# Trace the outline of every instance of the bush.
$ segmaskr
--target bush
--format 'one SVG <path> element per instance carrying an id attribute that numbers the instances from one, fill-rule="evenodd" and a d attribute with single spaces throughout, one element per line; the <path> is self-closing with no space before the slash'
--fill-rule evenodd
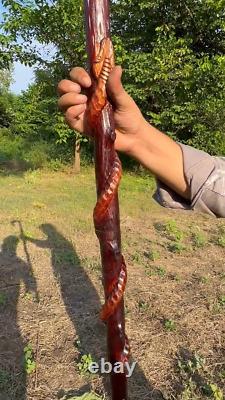
<path id="1" fill-rule="evenodd" d="M 31 143 L 27 138 L 24 138 L 18 135 L 13 135 L 9 129 L 5 128 L 0 129 L 0 165 L 4 167 L 17 170 L 34 169 L 46 167 L 50 167 L 50 169 L 57 170 L 62 167 L 62 161 L 64 155 L 62 151 L 61 158 L 59 148 L 54 142 L 48 142 L 43 140 L 34 142 Z"/>
<path id="2" fill-rule="evenodd" d="M 33 143 L 24 156 L 24 159 L 30 167 L 34 169 L 43 167 L 47 162 L 49 157 L 48 156 L 48 144 L 44 142 L 36 142 L 38 143 Z"/>
<path id="3" fill-rule="evenodd" d="M 9 129 L 3 128 L 5 129 L 0 129 L 0 164 L 5 164 L 13 160 L 22 161 L 23 158 L 22 153 L 23 155 L 24 142 L 23 138 L 19 137 L 20 136 L 14 137 L 13 137 Z"/>

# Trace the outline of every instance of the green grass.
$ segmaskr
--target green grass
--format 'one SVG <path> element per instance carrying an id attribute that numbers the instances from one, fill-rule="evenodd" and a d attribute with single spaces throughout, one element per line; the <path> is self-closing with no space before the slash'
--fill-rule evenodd
<path id="1" fill-rule="evenodd" d="M 82 355 L 80 360 L 78 364 L 77 365 L 79 371 L 81 375 L 85 374 L 90 373 L 89 368 L 90 366 L 94 361 L 91 354 L 85 354 L 83 355 Z"/>
<path id="2" fill-rule="evenodd" d="M 5 294 L 0 292 L 0 307 L 5 305 L 6 303 L 7 298 Z"/>
<path id="3" fill-rule="evenodd" d="M 145 265 L 145 271 L 146 275 L 150 277 L 153 276 L 157 276 L 161 277 L 161 278 L 166 276 L 166 269 L 164 267 L 160 266 L 151 265 L 147 265 L 146 267 Z"/>
<path id="4" fill-rule="evenodd" d="M 10 388 L 12 378 L 11 374 L 7 371 L 2 369 L 0 369 L 0 391 L 7 390 L 9 386 Z"/>
<path id="5" fill-rule="evenodd" d="M 200 248 L 206 246 L 208 240 L 205 234 L 199 227 L 195 227 L 195 229 L 192 234 L 192 240 L 194 249 L 195 248 Z"/>
<path id="6" fill-rule="evenodd" d="M 85 394 L 81 396 L 70 397 L 68 398 L 67 396 L 67 400 L 103 400 L 102 397 L 101 397 L 96 394 L 92 392 L 90 393 L 85 393 Z"/>
<path id="7" fill-rule="evenodd" d="M 123 211 L 126 211 L 125 215 L 129 214 L 130 217 L 140 217 L 147 212 L 150 212 L 157 209 L 157 205 L 152 199 L 152 195 L 154 191 L 155 187 L 155 183 L 153 178 L 149 176 L 142 177 L 131 174 L 124 173 L 121 183 L 120 192 L 121 215 L 123 216 Z"/>
<path id="8" fill-rule="evenodd" d="M 149 302 L 147 302 L 143 300 L 139 300 L 138 305 L 139 312 L 147 312 L 150 306 Z"/>
<path id="9" fill-rule="evenodd" d="M 225 247 L 225 227 L 224 225 L 220 225 L 222 226 L 219 226 L 218 232 L 216 240 L 216 243 L 221 247 Z"/>
<path id="10" fill-rule="evenodd" d="M 157 250 L 153 248 L 153 250 L 152 248 L 149 252 L 145 251 L 144 256 L 151 261 L 155 261 L 159 259 L 160 259 L 160 254 L 158 250 L 157 252 Z"/>
<path id="11" fill-rule="evenodd" d="M 158 364 L 163 371 L 158 377 L 158 387 L 163 389 L 168 384 L 162 379 L 172 373 L 182 386 L 183 393 L 175 393 L 175 398 L 185 400 L 206 399 L 194 379 L 199 370 L 206 381 L 206 389 L 213 400 L 219 397 L 225 374 L 225 368 L 222 350 L 213 347 L 215 341 L 222 333 L 225 311 L 225 273 L 223 259 L 223 229 L 218 229 L 217 221 L 190 213 L 185 213 L 162 209 L 151 199 L 155 185 L 152 178 L 124 173 L 119 193 L 123 249 L 128 269 L 128 282 L 125 300 L 126 304 L 126 317 L 130 331 L 131 342 L 136 343 L 134 347 L 135 355 L 139 363 L 145 365 L 146 380 L 151 382 L 151 375 Z M 93 224 L 93 211 L 96 201 L 94 168 L 85 168 L 80 175 L 73 176 L 64 172 L 27 172 L 23 175 L 0 175 L 0 215 L 2 242 L 13 235 L 11 243 L 8 239 L 8 250 L 13 252 L 15 240 L 19 240 L 17 256 L 26 261 L 19 224 L 11 221 L 21 221 L 39 290 L 41 295 L 47 296 L 40 283 L 43 277 L 48 285 L 48 275 L 54 263 L 57 286 L 50 286 L 46 303 L 54 308 L 56 300 L 55 292 L 65 290 L 69 297 L 62 297 L 67 302 L 71 296 L 67 286 L 60 285 L 63 274 L 69 282 L 71 270 L 77 276 L 81 286 L 82 302 L 85 294 L 86 307 L 90 303 L 90 312 L 91 324 L 88 328 L 95 339 L 95 320 L 97 323 L 100 306 L 103 302 L 102 277 L 99 247 Z M 75 322 L 78 328 L 77 339 L 72 348 L 80 357 L 77 362 L 73 352 L 68 362 L 75 368 L 74 379 L 83 380 L 79 385 L 84 386 L 88 363 L 91 359 L 92 349 L 86 348 L 81 359 L 81 348 L 86 339 L 86 332 L 79 336 L 79 324 Z M 29 320 L 24 322 L 22 308 L 26 310 L 36 306 L 32 292 L 32 288 L 28 287 L 21 292 L 18 317 L 25 326 L 24 333 L 26 338 L 31 338 L 35 348 L 35 341 L 36 334 L 29 325 Z M 211 369 L 209 374 L 200 357 L 196 355 L 180 361 L 178 368 L 174 369 L 180 344 L 194 352 L 196 347 L 196 337 L 200 337 L 196 351 L 201 351 L 201 343 L 205 344 L 204 356 Z M 30 393 L 33 389 L 33 376 L 38 358 L 29 345 L 24 351 L 24 368 L 27 373 Z M 0 292 L 0 311 L 4 312 L 10 304 L 11 288 L 3 287 Z M 12 386 L 12 377 L 3 369 L 0 373 L 0 391 Z M 58 333 L 64 332 L 66 337 L 74 337 L 75 330 L 66 325 Z M 57 384 L 64 386 L 64 381 L 71 383 L 62 373 Z M 148 340 L 152 341 L 150 357 L 148 343 L 145 351 L 145 332 Z M 40 386 L 46 383 L 37 367 Z M 211 366 L 216 362 L 221 363 L 221 368 L 214 371 Z M 66 357 L 67 347 L 60 349 L 60 357 Z M 164 369 L 164 358 L 171 361 L 168 370 Z M 142 398 L 142 386 L 136 396 L 131 398 Z M 214 320 L 215 324 L 209 334 L 207 326 L 211 326 Z M 47 224 L 49 233 L 43 228 L 42 224 Z M 47 321 L 48 315 L 43 312 L 43 319 Z M 91 294 L 96 291 L 93 304 Z M 82 323 L 86 326 L 86 313 Z M 195 303 L 199 314 L 195 314 Z M 168 355 L 169 348 L 175 349 Z M 88 285 L 92 289 L 89 296 Z M 98 386 L 93 380 L 93 388 Z M 160 336 L 160 344 L 156 337 Z M 43 341 L 43 349 L 47 345 Z M 40 242 L 35 245 L 37 238 Z M 51 359 L 51 350 L 48 355 Z"/>
<path id="12" fill-rule="evenodd" d="M 174 241 L 176 242 L 172 242 L 168 244 L 168 250 L 173 253 L 178 253 L 179 255 L 182 251 L 186 250 L 185 244 L 184 246 L 182 243 L 178 242 Z"/>
<path id="13" fill-rule="evenodd" d="M 182 240 L 184 236 L 184 232 L 177 226 L 177 222 L 173 219 L 169 219 L 171 220 L 168 220 L 164 223 L 156 223 L 155 225 L 155 229 L 160 233 L 169 239 L 174 241 L 178 242 Z"/>
<path id="14" fill-rule="evenodd" d="M 28 344 L 24 349 L 24 368 L 27 374 L 31 374 L 35 372 L 36 368 L 36 363 L 34 359 L 34 355 L 33 350 L 31 344 Z"/>
<path id="15" fill-rule="evenodd" d="M 164 327 L 166 331 L 170 331 L 171 332 L 176 330 L 176 325 L 175 321 L 174 321 L 170 319 L 166 319 L 164 322 Z"/>
<path id="16" fill-rule="evenodd" d="M 92 212 L 96 201 L 96 194 L 94 172 L 94 168 L 87 168 L 79 175 L 74 176 L 64 173 L 43 172 L 35 171 L 29 171 L 22 175 L 14 175 L 0 176 L 1 193 L 0 194 L 0 209 L 1 215 L 0 219 L 4 222 L 15 219 L 26 220 L 26 230 L 31 235 L 36 233 L 33 228 L 42 218 L 43 214 L 49 218 L 69 219 L 71 226 L 76 227 L 85 232 L 93 230 Z M 154 182 L 152 178 L 148 177 L 137 177 L 125 173 L 123 177 L 120 192 L 121 216 L 126 215 L 129 209 L 129 216 L 139 217 L 148 210 L 157 207 L 151 198 L 154 186 Z M 144 201 L 148 195 L 148 201 Z"/>

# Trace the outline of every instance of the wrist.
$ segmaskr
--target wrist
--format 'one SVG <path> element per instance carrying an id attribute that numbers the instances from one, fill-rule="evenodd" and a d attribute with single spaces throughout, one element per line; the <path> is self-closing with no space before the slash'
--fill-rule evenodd
<path id="1" fill-rule="evenodd" d="M 151 151 L 151 136 L 152 130 L 156 129 L 154 128 L 144 119 L 140 126 L 137 133 L 133 136 L 131 145 L 130 145 L 128 150 L 126 153 L 130 156 L 134 158 L 141 163 L 142 163 L 143 152 L 144 153 Z"/>

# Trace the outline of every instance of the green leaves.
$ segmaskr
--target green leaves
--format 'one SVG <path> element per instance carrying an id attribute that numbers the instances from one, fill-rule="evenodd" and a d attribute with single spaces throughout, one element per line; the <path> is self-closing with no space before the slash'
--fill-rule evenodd
<path id="1" fill-rule="evenodd" d="M 77 396 L 67 399 L 70 400 L 101 400 L 102 398 L 93 393 L 87 393 L 81 396 Z"/>
<path id="2" fill-rule="evenodd" d="M 4 23 L 1 25 L 5 32 L 7 38 L 14 51 L 18 43 L 23 43 L 16 53 L 22 62 L 30 62 L 34 64 L 38 61 L 43 64 L 60 61 L 71 66 L 75 60 L 80 62 L 84 55 L 85 49 L 85 45 L 83 25 L 83 4 L 82 0 L 75 1 L 69 0 L 60 0 L 49 3 L 47 0 L 34 2 L 28 1 L 20 3 L 13 0 L 6 0 L 2 2 L 6 9 L 4 16 Z M 42 49 L 41 45 L 49 45 L 48 55 Z"/>
<path id="3" fill-rule="evenodd" d="M 80 362 L 77 365 L 79 370 L 81 374 L 85 374 L 89 372 L 89 368 L 92 363 L 93 363 L 93 359 L 91 355 L 92 354 L 86 354 L 82 355 Z"/>
<path id="4" fill-rule="evenodd" d="M 225 112 L 225 31 L 224 12 L 225 0 L 205 0 L 201 1 L 189 0 L 182 2 L 175 0 L 118 0 L 112 2 L 111 13 L 112 30 L 117 62 L 124 67 L 123 81 L 126 89 L 136 101 L 146 118 L 152 123 L 178 141 L 203 149 L 212 154 L 225 154 Z M 41 128 L 42 134 L 49 138 L 56 133 L 57 144 L 63 144 L 73 139 L 74 134 L 64 123 L 54 104 L 56 98 L 54 90 L 57 80 L 67 76 L 70 68 L 77 65 L 86 65 L 83 6 L 83 0 L 26 1 L 4 0 L 3 3 L 6 8 L 0 36 L 0 65 L 7 65 L 14 59 L 30 64 L 40 63 L 46 71 L 36 72 L 38 86 L 33 87 L 33 96 L 30 88 L 27 97 L 25 126 L 22 120 L 24 114 L 21 110 L 20 121 L 16 118 L 20 125 L 20 133 L 25 134 L 25 130 L 33 131 L 32 135 L 38 136 Z M 43 54 L 40 44 L 49 50 Z M 75 132 L 75 138 L 81 140 L 80 136 Z"/>
<path id="5" fill-rule="evenodd" d="M 36 364 L 33 358 L 33 350 L 30 344 L 28 344 L 24 349 L 24 367 L 27 374 L 32 374 L 36 369 Z"/>
<path id="6" fill-rule="evenodd" d="M 215 400 L 224 400 L 223 392 L 222 391 L 217 385 L 213 383 L 206 384 L 203 388 L 204 393 L 208 396 L 209 396 Z"/>
<path id="7" fill-rule="evenodd" d="M 112 24 L 115 32 L 123 38 L 122 43 L 124 51 L 120 50 L 120 59 L 124 65 L 124 81 L 126 88 L 136 101 L 148 120 L 175 139 L 202 149 L 214 154 L 225 154 L 225 142 L 224 138 L 225 126 L 225 70 L 224 65 L 225 43 L 224 1 L 220 2 L 207 1 L 199 2 L 188 0 L 183 4 L 182 2 L 162 0 L 150 1 L 145 0 L 128 2 L 120 0 L 113 4 Z"/>

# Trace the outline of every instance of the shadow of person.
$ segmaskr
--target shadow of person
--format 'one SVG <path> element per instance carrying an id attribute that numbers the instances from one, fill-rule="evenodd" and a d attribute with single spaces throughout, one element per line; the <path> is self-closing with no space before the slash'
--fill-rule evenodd
<path id="1" fill-rule="evenodd" d="M 0 400 L 25 400 L 26 396 L 26 374 L 24 366 L 24 348 L 26 344 L 21 334 L 18 319 L 17 310 L 21 284 L 24 285 L 25 292 L 30 292 L 37 293 L 37 290 L 35 278 L 33 277 L 31 265 L 18 257 L 16 253 L 19 240 L 17 236 L 11 235 L 4 239 L 1 249 L 0 256 L 0 269 L 1 273 L 0 290 Z"/>
<path id="2" fill-rule="evenodd" d="M 99 311 L 101 307 L 99 296 L 94 286 L 86 272 L 83 268 L 71 242 L 69 242 L 52 224 L 43 224 L 39 227 L 47 237 L 47 240 L 27 239 L 41 248 L 47 248 L 51 250 L 51 257 L 53 272 L 56 279 L 60 286 L 62 298 L 64 302 L 67 313 L 74 327 L 80 343 L 81 351 L 85 354 L 91 354 L 96 361 L 99 361 L 101 357 L 106 357 L 106 333 L 104 324 L 99 319 Z M 145 377 L 141 370 L 137 365 L 135 375 L 141 384 L 146 386 L 146 390 L 150 393 L 153 392 L 153 389 Z M 163 399 L 163 397 L 151 397 L 151 395 L 147 398 L 157 400 Z M 105 379 L 105 388 L 108 392 L 108 384 Z M 78 394 L 76 392 L 72 393 L 70 392 L 70 396 Z"/>

